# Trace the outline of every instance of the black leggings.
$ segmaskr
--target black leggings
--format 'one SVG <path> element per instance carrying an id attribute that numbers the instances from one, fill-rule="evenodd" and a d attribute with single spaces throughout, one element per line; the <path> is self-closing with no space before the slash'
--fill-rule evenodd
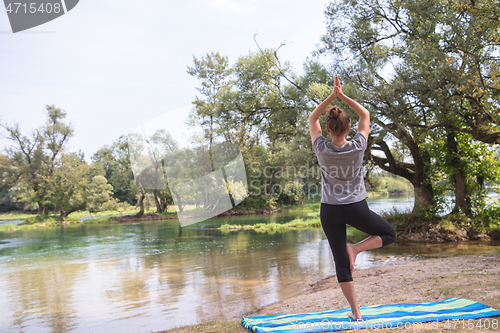
<path id="1" fill-rule="evenodd" d="M 396 239 L 396 233 L 392 226 L 384 219 L 369 209 L 366 200 L 355 203 L 342 205 L 334 205 L 321 203 L 320 217 L 322 226 L 328 240 L 333 253 L 337 277 L 338 282 L 348 282 L 353 280 L 350 271 L 350 263 L 346 248 L 346 223 L 361 231 L 371 235 L 377 235 L 381 237 L 383 246 L 391 244 Z"/>

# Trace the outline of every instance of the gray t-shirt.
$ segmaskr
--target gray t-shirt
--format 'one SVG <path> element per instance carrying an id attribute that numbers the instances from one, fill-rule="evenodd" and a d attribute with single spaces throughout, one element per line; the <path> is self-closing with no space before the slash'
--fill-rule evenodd
<path id="1" fill-rule="evenodd" d="M 357 132 L 352 140 L 348 141 L 341 147 L 336 147 L 332 142 L 328 142 L 322 135 L 316 138 L 313 144 L 313 150 L 316 154 L 321 169 L 322 177 L 322 203 L 338 205 L 354 203 L 364 200 L 368 197 L 365 187 L 362 170 L 363 160 L 364 153 L 367 147 L 367 141 L 363 134 Z"/>

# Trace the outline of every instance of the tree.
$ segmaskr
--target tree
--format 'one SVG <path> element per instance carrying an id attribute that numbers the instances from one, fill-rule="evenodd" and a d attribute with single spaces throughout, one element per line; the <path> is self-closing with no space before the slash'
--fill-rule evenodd
<path id="1" fill-rule="evenodd" d="M 448 134 L 435 143 L 434 151 L 431 154 L 436 157 L 436 167 L 444 172 L 449 177 L 447 182 L 439 186 L 446 190 L 455 190 L 455 204 L 451 212 L 462 212 L 469 215 L 473 215 L 477 214 L 485 207 L 487 196 L 486 184 L 496 182 L 500 177 L 500 163 L 497 157 L 497 151 L 489 145 L 473 139 L 471 135 L 467 133 L 453 133 L 448 133 Z"/>
<path id="2" fill-rule="evenodd" d="M 167 176 L 165 170 L 165 165 L 166 161 L 163 159 L 172 158 L 174 153 L 178 150 L 178 146 L 171 136 L 170 133 L 162 129 L 163 130 L 158 130 L 146 141 L 149 146 L 150 158 L 152 162 L 151 166 L 154 171 L 155 176 L 154 179 L 161 179 L 165 183 L 164 186 L 156 184 L 152 188 L 153 195 L 158 214 L 159 213 L 167 211 L 168 204 L 172 204 L 173 200 L 170 189 L 167 185 Z"/>
<path id="3" fill-rule="evenodd" d="M 380 168 L 408 179 L 415 188 L 415 206 L 434 207 L 433 169 L 432 162 L 436 158 L 431 155 L 433 141 L 441 137 L 447 137 L 449 150 L 454 151 L 454 132 L 468 133 L 476 140 L 488 143 L 499 143 L 498 81 L 495 75 L 498 62 L 498 40 L 491 37 L 498 31 L 494 24 L 480 26 L 477 11 L 461 9 L 457 2 L 429 1 L 345 1 L 330 4 L 327 12 L 328 32 L 323 38 L 323 47 L 319 52 L 332 54 L 336 61 L 336 70 L 351 83 L 353 90 L 362 102 L 369 106 L 373 112 L 374 129 L 369 139 L 368 158 Z M 409 163 L 394 158 L 386 141 L 394 137 L 408 148 L 413 161 Z M 465 188 L 459 178 L 465 172 L 456 168 L 452 172 L 457 178 L 455 192 L 463 192 Z M 386 157 L 379 157 L 371 153 L 374 149 L 382 151 Z M 468 193 L 461 193 L 459 198 L 466 197 Z M 460 198 L 459 204 L 465 202 Z"/>
<path id="4" fill-rule="evenodd" d="M 86 206 L 87 210 L 91 213 L 95 213 L 101 211 L 111 210 L 115 210 L 118 204 L 117 200 L 113 198 L 113 187 L 107 183 L 106 177 L 98 175 L 93 178 L 88 188 L 87 195 Z"/>
<path id="5" fill-rule="evenodd" d="M 153 194 L 154 200 L 158 213 L 166 211 L 169 204 L 173 202 L 170 190 L 167 186 L 167 176 L 165 170 L 165 166 L 172 157 L 178 148 L 176 143 L 172 138 L 170 134 L 164 130 L 157 130 L 152 136 L 146 137 L 139 133 L 134 133 L 128 136 L 127 144 L 128 146 L 128 155 L 130 159 L 130 167 L 133 173 L 135 183 L 139 186 L 140 191 L 139 202 L 140 209 L 139 216 L 144 215 L 144 201 L 146 198 L 146 190 L 151 190 Z"/>
<path id="6" fill-rule="evenodd" d="M 130 163 L 130 154 L 127 136 L 122 136 L 110 145 L 106 145 L 98 150 L 92 157 L 93 165 L 100 165 L 108 182 L 113 188 L 113 197 L 120 201 L 129 203 L 131 205 L 136 205 L 136 197 L 140 190 L 134 179 L 133 172 Z"/>
<path id="7" fill-rule="evenodd" d="M 48 183 L 49 203 L 53 206 L 55 211 L 59 213 L 59 219 L 61 221 L 71 213 L 77 211 L 85 209 L 87 204 L 86 191 L 88 184 L 89 167 L 85 161 L 83 155 L 73 154 L 63 154 L 55 166 L 53 173 Z"/>
<path id="8" fill-rule="evenodd" d="M 6 155 L 0 155 L 0 211 L 9 211 L 18 209 L 19 207 L 18 203 L 14 194 L 15 186 L 17 180 L 15 176 L 17 172 L 15 170 L 13 161 Z"/>
<path id="9" fill-rule="evenodd" d="M 9 139 L 13 141 L 13 146 L 7 148 L 7 154 L 13 161 L 16 173 L 14 176 L 17 180 L 18 194 L 20 201 L 29 204 L 36 203 L 38 207 L 38 214 L 48 214 L 49 205 L 49 196 L 48 187 L 55 170 L 58 159 L 64 150 L 66 143 L 73 133 L 72 127 L 62 122 L 66 115 L 64 111 L 54 106 L 46 106 L 47 114 L 47 123 L 40 128 L 32 132 L 30 137 L 23 135 L 18 124 L 10 126 L 4 124 L 0 125 L 7 131 Z"/>
<path id="10" fill-rule="evenodd" d="M 197 96 L 193 103 L 195 106 L 195 114 L 192 114 L 190 118 L 192 124 L 198 123 L 205 128 L 205 137 L 209 142 L 209 148 L 210 156 L 212 156 L 212 147 L 216 129 L 215 127 L 224 128 L 226 124 L 218 124 L 214 123 L 214 119 L 220 114 L 220 97 L 227 88 L 228 79 L 232 70 L 229 66 L 228 58 L 222 56 L 218 53 L 211 53 L 200 59 L 193 57 L 194 67 L 188 67 L 188 74 L 195 76 L 201 80 L 201 87 L 196 89 L 205 97 L 203 99 Z"/>

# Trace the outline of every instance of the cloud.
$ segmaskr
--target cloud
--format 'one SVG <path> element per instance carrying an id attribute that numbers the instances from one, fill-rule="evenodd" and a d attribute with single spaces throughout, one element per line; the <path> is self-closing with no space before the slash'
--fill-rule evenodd
<path id="1" fill-rule="evenodd" d="M 258 1 L 254 0 L 205 0 L 213 9 L 219 10 L 226 13 L 230 13 L 238 15 L 246 15 L 254 13 L 257 9 L 255 3 Z"/>

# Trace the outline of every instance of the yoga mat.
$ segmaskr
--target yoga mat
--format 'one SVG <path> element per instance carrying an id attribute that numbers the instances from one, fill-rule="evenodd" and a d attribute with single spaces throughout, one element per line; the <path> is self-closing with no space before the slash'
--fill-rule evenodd
<path id="1" fill-rule="evenodd" d="M 363 328 L 396 328 L 434 329 L 443 330 L 447 328 L 459 328 L 470 329 L 468 319 L 476 319 L 485 317 L 500 316 L 499 312 L 483 304 L 466 299 L 458 298 L 448 298 L 441 301 L 422 303 L 404 303 L 381 305 L 365 306 L 361 307 L 362 320 L 354 321 L 346 315 L 350 312 L 350 308 L 299 314 L 286 314 L 265 316 L 243 317 L 241 321 L 242 325 L 249 330 L 257 333 L 278 332 L 296 333 L 315 332 L 324 332 Z M 498 329 L 500 324 L 496 317 L 495 319 L 484 319 L 484 325 L 488 324 L 490 329 Z"/>

